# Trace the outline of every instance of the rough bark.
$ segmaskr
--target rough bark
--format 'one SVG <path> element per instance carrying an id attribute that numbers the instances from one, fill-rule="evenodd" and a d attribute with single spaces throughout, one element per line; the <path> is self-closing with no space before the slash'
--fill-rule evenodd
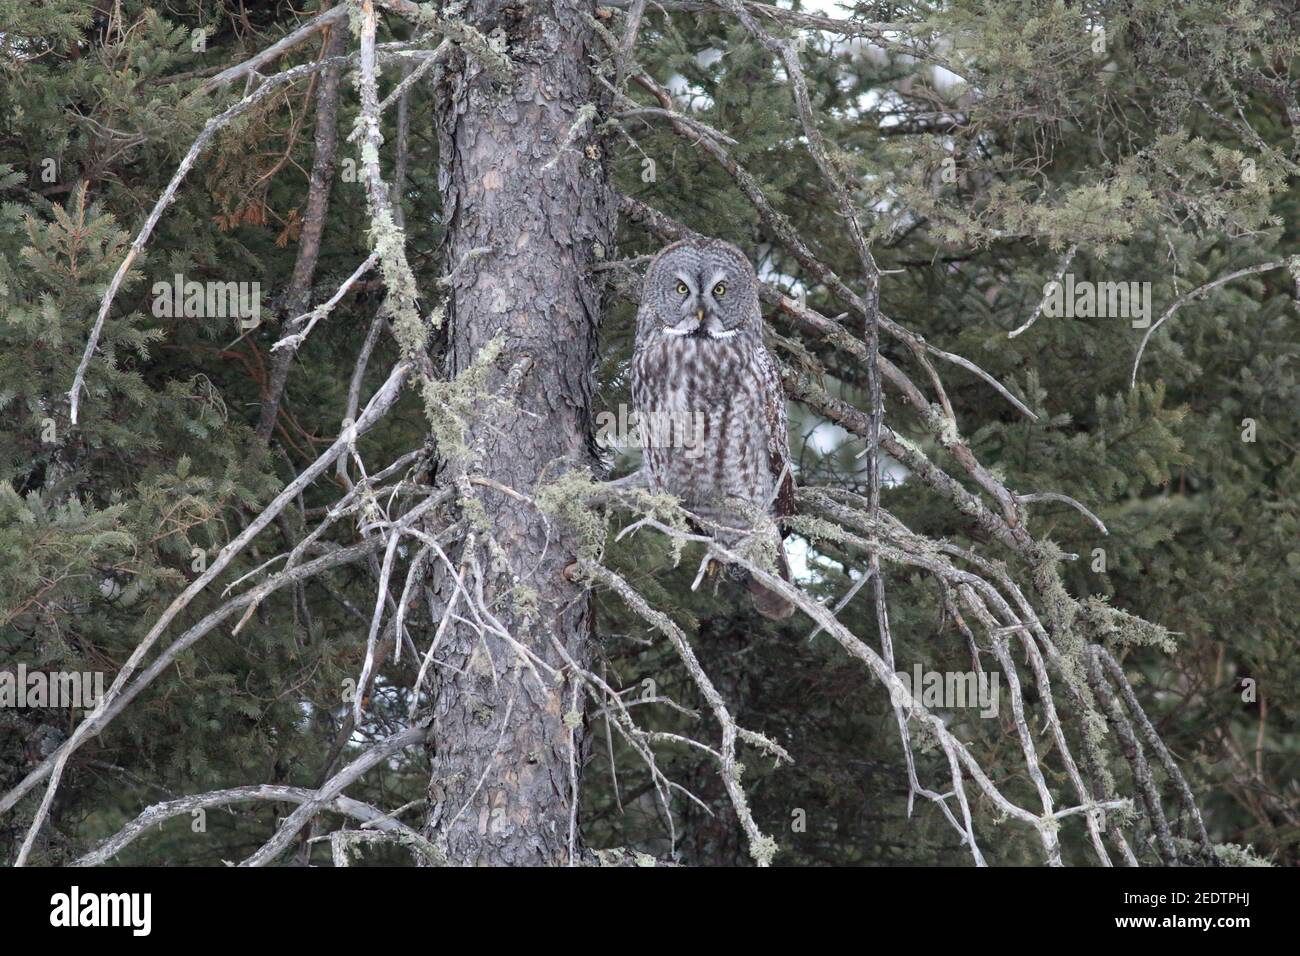
<path id="1" fill-rule="evenodd" d="M 597 97 L 591 72 L 591 0 L 472 0 L 459 16 L 487 37 L 502 30 L 517 72 L 508 86 L 495 82 L 472 56 L 456 58 L 440 78 L 437 110 L 448 289 L 448 377 L 463 372 L 487 344 L 501 335 L 505 343 L 488 377 L 487 392 L 495 394 L 522 368 L 509 412 L 487 406 L 467 438 L 478 453 L 473 462 L 451 466 L 529 496 L 536 486 L 574 467 L 593 466 L 590 405 L 600 303 L 589 268 L 611 248 L 614 210 L 596 135 L 583 107 Z M 430 751 L 432 770 L 425 834 L 456 863 L 471 865 L 558 865 L 569 861 L 571 809 L 571 680 L 534 679 L 505 639 L 455 625 L 444 635 L 436 656 Z M 532 505 L 479 483 L 472 486 L 509 568 L 491 560 L 481 534 L 475 546 L 485 568 L 485 602 L 515 640 L 562 673 L 565 665 L 555 641 L 583 668 L 592 660 L 586 592 L 563 575 L 574 554 L 562 528 L 548 527 Z M 516 584 L 536 592 L 536 616 L 518 606 Z M 585 725 L 572 730 L 580 774 Z M 431 584 L 445 604 L 451 589 L 445 574 Z"/>

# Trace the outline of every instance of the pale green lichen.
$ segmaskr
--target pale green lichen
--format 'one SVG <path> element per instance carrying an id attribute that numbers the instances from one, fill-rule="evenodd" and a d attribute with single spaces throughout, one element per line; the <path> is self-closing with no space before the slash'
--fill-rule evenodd
<path id="1" fill-rule="evenodd" d="M 445 321 L 446 311 L 445 306 L 441 303 L 435 306 L 428 319 L 427 323 L 429 330 L 436 330 L 441 329 Z"/>
<path id="2" fill-rule="evenodd" d="M 787 520 L 788 527 L 793 531 L 815 542 L 823 542 L 827 543 L 845 545 L 851 536 L 839 525 L 824 519 L 806 515 L 798 515 Z"/>
<path id="3" fill-rule="evenodd" d="M 769 836 L 763 835 L 750 843 L 749 851 L 751 856 L 759 866 L 764 867 L 770 865 L 779 848 L 775 840 Z"/>
<path id="4" fill-rule="evenodd" d="M 1273 863 L 1256 855 L 1252 845 L 1243 846 L 1229 843 L 1226 844 L 1214 844 L 1211 849 L 1220 862 L 1228 866 L 1255 867 L 1273 867 Z M 1199 845 L 1176 839 L 1175 845 L 1186 844 L 1189 853 L 1199 850 Z"/>
<path id="5" fill-rule="evenodd" d="M 643 867 L 653 867 L 658 865 L 658 861 L 652 856 L 643 852 L 631 852 L 621 847 L 591 850 L 591 853 L 595 858 L 598 867 L 623 867 L 631 864 Z"/>
<path id="6" fill-rule="evenodd" d="M 462 513 L 471 528 L 480 534 L 489 534 L 491 530 L 491 523 L 484 505 L 479 498 L 470 497 L 460 501 Z"/>
<path id="7" fill-rule="evenodd" d="M 590 504 L 592 496 L 600 487 L 586 469 L 577 469 L 565 473 L 541 486 L 535 492 L 534 499 L 539 509 L 546 515 L 555 517 L 563 521 L 572 537 L 571 544 L 578 558 L 598 561 L 602 553 L 606 536 L 606 522 L 604 516 Z"/>
<path id="8" fill-rule="evenodd" d="M 371 246 L 378 256 L 380 267 L 388 293 L 385 302 L 394 334 L 406 356 L 418 356 L 424 353 L 427 342 L 427 333 L 416 306 L 418 294 L 414 277 L 406 258 L 404 232 L 393 220 L 389 210 L 379 209 L 372 213 Z M 368 154 L 363 146 L 363 162 Z"/>
<path id="9" fill-rule="evenodd" d="M 580 560 L 599 561 L 603 554 L 607 535 L 607 517 L 603 506 L 592 499 L 606 490 L 606 486 L 593 478 L 589 470 L 580 468 L 565 473 L 537 488 L 533 499 L 543 513 L 563 521 L 572 537 L 571 544 Z M 644 489 L 624 491 L 622 504 L 634 513 L 650 518 L 683 533 L 690 529 L 676 497 L 664 494 L 654 494 Z M 673 563 L 679 563 L 686 542 L 674 538 L 672 545 Z"/>
<path id="10" fill-rule="evenodd" d="M 535 588 L 522 584 L 516 584 L 509 592 L 511 603 L 517 617 L 523 622 L 529 624 L 536 624 L 540 619 L 540 594 Z"/>
<path id="11" fill-rule="evenodd" d="M 1164 627 L 1135 616 L 1109 605 L 1104 597 L 1092 596 L 1082 601 L 1078 617 L 1088 638 L 1099 643 L 1107 639 L 1117 644 L 1129 646 L 1155 646 L 1169 654 L 1176 653 L 1176 644 L 1170 632 Z"/>
<path id="12" fill-rule="evenodd" d="M 440 452 L 447 460 L 467 461 L 473 457 L 467 439 L 471 421 L 482 418 L 485 412 L 509 406 L 488 392 L 487 380 L 493 364 L 501 353 L 505 343 L 504 336 L 499 335 L 484 345 L 467 368 L 450 381 L 428 380 L 423 382 L 422 389 L 425 411 Z"/>
<path id="13" fill-rule="evenodd" d="M 928 720 L 921 719 L 910 724 L 912 740 L 916 751 L 922 753 L 929 753 L 941 749 L 941 742 L 935 729 Z"/>

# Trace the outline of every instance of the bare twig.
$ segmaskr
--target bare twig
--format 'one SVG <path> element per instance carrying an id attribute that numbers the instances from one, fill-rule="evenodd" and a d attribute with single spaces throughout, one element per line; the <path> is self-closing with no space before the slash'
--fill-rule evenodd
<path id="1" fill-rule="evenodd" d="M 320 31 L 345 21 L 349 4 L 341 3 L 324 12 L 249 59 L 224 70 L 203 82 L 190 96 L 196 96 L 211 92 L 234 81 L 256 73 L 261 67 L 297 47 Z M 334 32 L 345 37 L 347 32 L 345 27 Z"/>
<path id="2" fill-rule="evenodd" d="M 314 133 L 314 153 L 294 268 L 285 297 L 286 311 L 291 313 L 306 307 L 319 253 L 334 172 L 334 161 L 337 145 L 337 125 L 341 64 L 337 63 L 324 71 L 316 93 L 316 117 Z M 281 399 L 296 346 L 275 356 L 255 433 L 262 442 L 268 441 L 275 424 Z M 339 57 L 347 50 L 349 33 L 341 26 L 332 31 L 324 53 L 327 58 Z M 347 7 L 343 3 L 334 10 Z"/>
<path id="3" fill-rule="evenodd" d="M 1062 258 L 1051 282 L 1026 322 L 1008 334 L 1008 338 L 1015 338 L 1027 330 L 1036 322 L 1056 288 L 1060 285 L 1063 275 L 1077 252 L 1078 244 L 1072 244 Z"/>
<path id="4" fill-rule="evenodd" d="M 1136 387 L 1136 378 L 1141 360 L 1148 343 L 1153 334 L 1184 305 L 1200 298 L 1210 291 L 1231 281 L 1249 275 L 1256 274 L 1292 265 L 1293 259 L 1285 259 L 1260 264 L 1231 272 L 1204 284 L 1180 297 L 1146 330 L 1140 343 L 1135 358 L 1130 383 L 1131 387 Z"/>
<path id="5" fill-rule="evenodd" d="M 1065 494 L 1054 492 L 1039 492 L 1016 495 L 1018 502 L 1027 503 L 1038 501 L 1055 501 L 1067 504 L 1074 508 L 1082 514 L 1104 535 L 1110 534 L 1105 525 L 1099 517 L 1075 499 Z"/>

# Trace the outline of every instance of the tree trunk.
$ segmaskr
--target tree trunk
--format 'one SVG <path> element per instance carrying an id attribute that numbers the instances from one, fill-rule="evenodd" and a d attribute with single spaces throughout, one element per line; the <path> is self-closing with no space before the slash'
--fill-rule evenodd
<path id="1" fill-rule="evenodd" d="M 589 270 L 611 248 L 614 210 L 593 125 L 581 108 L 599 97 L 590 70 L 591 0 L 471 0 L 460 17 L 486 37 L 503 31 L 516 72 L 509 85 L 495 82 L 473 56 L 456 60 L 442 77 L 439 95 L 440 178 L 446 233 L 448 376 L 463 372 L 486 345 L 501 335 L 504 344 L 485 381 L 487 394 L 507 393 L 511 407 L 483 403 L 466 439 L 478 455 L 458 468 L 524 494 L 575 467 L 594 466 L 590 404 L 600 304 Z M 503 637 L 461 625 L 450 626 L 438 648 L 430 748 L 432 768 L 425 834 L 445 848 L 451 862 L 470 865 L 558 865 L 569 861 L 574 773 L 581 773 L 585 727 L 572 717 L 573 687 L 555 640 L 585 668 L 592 657 L 588 598 L 563 572 L 574 556 L 563 529 L 547 525 L 531 505 L 479 483 L 472 485 L 506 568 L 478 532 L 472 553 L 482 563 L 485 602 L 514 639 L 566 677 L 557 681 L 539 667 L 540 682 Z M 436 585 L 444 604 L 452 595 L 445 573 Z M 462 601 L 456 612 L 470 617 Z"/>

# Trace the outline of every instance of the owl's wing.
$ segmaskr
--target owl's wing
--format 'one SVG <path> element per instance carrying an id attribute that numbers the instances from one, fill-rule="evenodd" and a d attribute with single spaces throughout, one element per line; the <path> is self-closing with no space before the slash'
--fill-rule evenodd
<path id="1" fill-rule="evenodd" d="M 768 461 L 771 474 L 777 485 L 770 511 L 774 517 L 795 515 L 795 489 L 789 452 L 786 402 L 779 371 L 776 361 L 767 349 L 760 344 L 757 360 L 760 383 L 760 399 L 765 420 L 768 444 Z"/>

